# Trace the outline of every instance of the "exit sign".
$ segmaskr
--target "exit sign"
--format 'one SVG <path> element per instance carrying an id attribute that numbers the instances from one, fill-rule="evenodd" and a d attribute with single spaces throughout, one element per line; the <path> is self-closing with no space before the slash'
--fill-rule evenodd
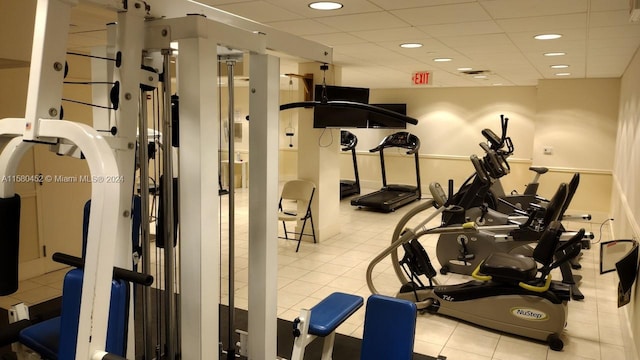
<path id="1" fill-rule="evenodd" d="M 431 85 L 432 83 L 432 79 L 433 75 L 431 71 L 420 71 L 418 72 L 413 72 L 411 80 L 413 85 Z"/>

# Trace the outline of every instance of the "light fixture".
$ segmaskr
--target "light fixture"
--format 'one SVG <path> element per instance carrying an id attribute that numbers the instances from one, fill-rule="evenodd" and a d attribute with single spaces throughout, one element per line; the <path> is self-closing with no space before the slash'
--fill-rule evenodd
<path id="1" fill-rule="evenodd" d="M 487 76 L 485 75 L 476 75 L 474 76 L 473 77 L 473 78 L 478 79 L 487 79 Z"/>
<path id="2" fill-rule="evenodd" d="M 541 40 L 551 40 L 560 38 L 563 36 L 560 34 L 539 34 L 534 36 L 534 39 Z"/>
<path id="3" fill-rule="evenodd" d="M 325 1 L 322 1 L 318 2 L 314 2 L 309 4 L 308 6 L 313 9 L 318 10 L 334 10 L 339 9 L 343 7 L 343 4 L 337 2 Z"/>
<path id="4" fill-rule="evenodd" d="M 501 86 L 504 84 L 502 83 L 494 83 L 491 85 L 496 86 Z"/>
<path id="5" fill-rule="evenodd" d="M 567 54 L 564 52 L 547 52 L 549 53 L 545 53 L 542 55 L 547 56 L 563 56 Z"/>
<path id="6" fill-rule="evenodd" d="M 453 60 L 450 58 L 434 58 L 433 61 L 436 62 L 449 62 Z"/>
<path id="7" fill-rule="evenodd" d="M 562 73 L 557 73 L 554 75 L 559 76 L 568 76 L 572 74 L 568 72 L 564 72 Z"/>
<path id="8" fill-rule="evenodd" d="M 423 44 L 419 43 L 404 43 L 400 44 L 400 47 L 405 48 L 419 48 L 423 46 Z"/>
<path id="9" fill-rule="evenodd" d="M 470 67 L 461 67 L 456 69 L 459 71 L 469 71 L 474 70 Z"/>
<path id="10" fill-rule="evenodd" d="M 562 64 L 558 64 L 556 65 L 551 65 L 550 68 L 557 69 L 561 69 L 570 67 L 568 66 L 570 65 Z"/>

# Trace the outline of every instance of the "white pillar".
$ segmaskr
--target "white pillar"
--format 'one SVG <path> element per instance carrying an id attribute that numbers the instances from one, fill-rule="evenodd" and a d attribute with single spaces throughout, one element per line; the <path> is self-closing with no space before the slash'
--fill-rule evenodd
<path id="1" fill-rule="evenodd" d="M 277 236 L 278 177 L 279 83 L 279 58 L 268 55 L 251 54 L 250 63 L 250 119 L 249 132 L 250 136 L 249 193 L 249 316 L 248 324 L 249 336 L 249 359 L 275 359 L 277 347 L 277 251 L 278 247 Z"/>
<path id="2" fill-rule="evenodd" d="M 298 126 L 299 139 L 298 152 L 298 178 L 311 181 L 317 186 L 312 205 L 312 211 L 317 239 L 321 241 L 340 233 L 340 165 L 340 129 L 313 129 L 313 109 L 299 109 Z M 318 63 L 305 63 L 299 65 L 299 74 L 313 73 L 314 78 L 314 84 L 322 84 L 323 74 Z M 341 79 L 340 75 L 341 69 L 331 64 L 326 74 L 326 84 L 339 84 Z M 310 241 L 310 237 L 305 236 L 302 241 Z M 310 229 L 305 228 L 305 233 L 310 233 Z"/>
<path id="3" fill-rule="evenodd" d="M 179 149 L 180 279 L 181 299 L 180 303 L 181 325 L 181 350 L 183 359 L 218 359 L 219 320 L 218 307 L 219 302 L 220 256 L 218 188 L 216 182 L 218 172 L 217 151 L 218 147 L 217 100 L 217 52 L 215 40 L 201 38 L 179 39 L 180 52 L 177 78 L 180 91 Z M 169 144 L 172 140 L 165 137 L 164 142 Z"/>

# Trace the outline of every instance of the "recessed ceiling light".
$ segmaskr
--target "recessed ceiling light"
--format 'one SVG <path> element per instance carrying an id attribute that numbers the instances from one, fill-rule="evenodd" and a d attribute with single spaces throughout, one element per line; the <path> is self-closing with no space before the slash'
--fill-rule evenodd
<path id="1" fill-rule="evenodd" d="M 564 72 L 562 73 L 557 73 L 554 75 L 559 76 L 568 76 L 572 74 L 568 72 Z"/>
<path id="2" fill-rule="evenodd" d="M 326 1 L 323 1 L 319 2 L 314 2 L 309 4 L 308 6 L 313 9 L 318 10 L 334 10 L 339 9 L 343 7 L 343 4 L 336 2 Z"/>
<path id="3" fill-rule="evenodd" d="M 474 75 L 476 76 L 472 76 L 476 79 L 487 79 L 487 76 L 485 75 Z"/>
<path id="4" fill-rule="evenodd" d="M 563 56 L 567 54 L 564 52 L 547 52 L 549 53 L 544 53 L 544 56 Z"/>
<path id="5" fill-rule="evenodd" d="M 494 83 L 491 85 L 496 86 L 501 86 L 504 84 L 500 83 Z"/>
<path id="6" fill-rule="evenodd" d="M 449 62 L 453 60 L 450 58 L 434 58 L 433 61 L 436 62 Z"/>
<path id="7" fill-rule="evenodd" d="M 551 40 L 560 38 L 563 36 L 560 34 L 540 34 L 534 36 L 534 39 L 541 40 Z"/>
<path id="8" fill-rule="evenodd" d="M 554 69 L 559 69 L 568 68 L 569 66 L 570 65 L 562 64 L 558 64 L 556 65 L 551 65 L 550 67 Z"/>
<path id="9" fill-rule="evenodd" d="M 467 71 L 474 70 L 470 67 L 461 67 L 456 69 L 459 71 Z"/>
<path id="10" fill-rule="evenodd" d="M 419 48 L 423 46 L 423 44 L 419 43 L 404 43 L 400 44 L 400 47 L 405 48 Z"/>

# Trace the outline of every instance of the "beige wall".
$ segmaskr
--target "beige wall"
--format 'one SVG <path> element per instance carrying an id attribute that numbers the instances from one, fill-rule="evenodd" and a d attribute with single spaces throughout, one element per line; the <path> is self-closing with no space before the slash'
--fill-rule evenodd
<path id="1" fill-rule="evenodd" d="M 9 46 L 4 46 L 0 47 L 0 67 L 7 66 L 14 66 L 24 62 L 28 63 L 30 59 L 32 38 L 33 36 L 33 26 L 35 19 L 35 13 L 36 1 L 14 0 L 0 0 L 0 39 L 0 44 L 12 44 Z"/>
<path id="2" fill-rule="evenodd" d="M 540 80 L 537 93 L 537 112 L 533 150 L 533 163 L 560 168 L 593 169 L 611 171 L 614 157 L 613 151 L 616 137 L 620 79 L 568 79 L 566 80 Z M 543 147 L 553 147 L 553 155 L 543 155 Z"/>
<path id="3" fill-rule="evenodd" d="M 632 238 L 638 239 L 640 235 L 640 181 L 640 168 L 639 164 L 640 156 L 640 56 L 637 52 L 621 80 L 619 111 L 619 121 L 617 129 L 617 135 L 611 207 L 612 211 L 614 236 L 619 239 Z M 635 356 L 640 356 L 640 298 L 638 297 L 639 283 L 636 281 L 631 303 L 625 307 L 635 343 Z"/>

